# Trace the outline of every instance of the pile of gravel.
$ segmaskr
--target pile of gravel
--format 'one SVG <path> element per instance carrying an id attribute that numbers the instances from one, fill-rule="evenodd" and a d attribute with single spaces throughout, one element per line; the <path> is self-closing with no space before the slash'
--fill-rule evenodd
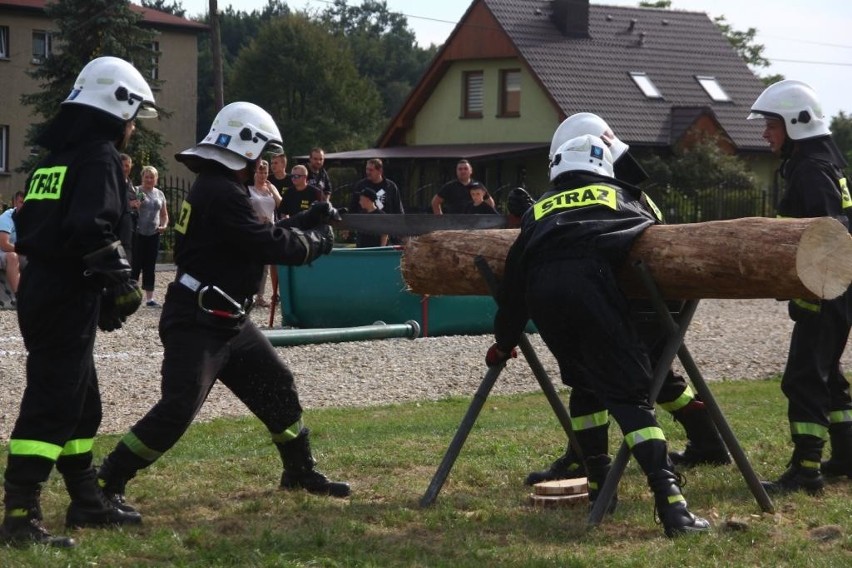
<path id="1" fill-rule="evenodd" d="M 473 395 L 485 372 L 483 357 L 493 338 L 485 335 L 365 341 L 278 348 L 281 358 L 290 366 L 295 375 L 304 408 L 377 405 Z M 784 303 L 768 300 L 702 300 L 685 341 L 707 380 L 736 379 L 763 379 L 783 372 L 791 326 Z M 103 432 L 124 432 L 158 400 L 163 349 L 156 330 L 161 309 L 142 307 L 120 331 L 98 334 L 95 355 L 104 407 Z M 0 440 L 7 440 L 16 418 L 25 380 L 25 352 L 17 323 L 16 311 L 0 311 Z M 499 378 L 493 392 L 502 394 L 537 391 L 539 385 L 521 358 L 511 362 Z M 217 384 L 200 414 L 202 421 L 221 416 L 246 415 L 246 408 L 226 389 Z M 551 378 L 558 383 L 556 363 L 536 335 L 530 339 Z M 158 271 L 155 299 L 162 300 L 167 282 L 174 278 L 173 270 Z M 255 310 L 251 318 L 263 328 L 268 320 L 268 310 Z M 845 365 L 852 369 L 852 353 L 845 353 Z"/>

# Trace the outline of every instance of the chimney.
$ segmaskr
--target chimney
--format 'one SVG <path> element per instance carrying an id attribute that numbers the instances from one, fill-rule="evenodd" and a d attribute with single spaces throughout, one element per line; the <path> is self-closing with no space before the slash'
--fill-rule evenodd
<path id="1" fill-rule="evenodd" d="M 572 37 L 585 38 L 590 37 L 589 30 L 589 0 L 552 0 L 552 19 L 559 30 L 562 34 L 568 37 Z"/>

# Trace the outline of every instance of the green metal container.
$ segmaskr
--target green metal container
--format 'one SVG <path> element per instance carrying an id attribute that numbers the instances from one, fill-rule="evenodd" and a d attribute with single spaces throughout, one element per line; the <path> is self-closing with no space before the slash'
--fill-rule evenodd
<path id="1" fill-rule="evenodd" d="M 279 266 L 279 290 L 282 311 L 286 325 L 307 328 L 324 328 L 368 325 L 378 320 L 391 323 L 413 320 L 420 325 L 423 336 L 487 334 L 492 332 L 496 305 L 491 296 L 419 296 L 407 291 L 401 276 L 400 265 L 401 249 L 394 247 L 336 248 L 331 253 L 316 260 L 312 265 L 295 267 Z"/>

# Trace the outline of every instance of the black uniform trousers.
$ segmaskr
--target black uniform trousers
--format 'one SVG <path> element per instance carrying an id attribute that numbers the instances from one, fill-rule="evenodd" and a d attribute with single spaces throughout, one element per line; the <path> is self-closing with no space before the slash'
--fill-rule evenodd
<path id="1" fill-rule="evenodd" d="M 160 336 L 165 349 L 162 369 L 161 398 L 149 412 L 134 425 L 108 459 L 127 474 L 148 466 L 175 444 L 190 425 L 203 404 L 217 379 L 239 398 L 264 424 L 274 437 L 301 420 L 302 412 L 292 373 L 260 330 L 248 319 L 238 322 L 206 314 L 199 309 L 195 294 L 177 282 L 169 285 L 160 325 Z"/>
<path id="2" fill-rule="evenodd" d="M 45 454 L 57 454 L 70 441 L 83 441 L 79 450 L 70 449 L 63 454 L 84 454 L 90 462 L 91 443 L 100 425 L 102 416 L 101 401 L 93 355 L 100 301 L 100 294 L 83 276 L 80 266 L 64 266 L 31 257 L 22 277 L 18 294 L 18 319 L 27 354 L 27 381 L 18 418 L 12 432 L 5 479 L 11 483 L 26 484 L 40 483 L 47 479 L 55 461 Z M 22 453 L 15 453 L 16 441 L 35 441 Z"/>
<path id="3" fill-rule="evenodd" d="M 789 302 L 790 317 L 795 321 L 786 365 L 781 384 L 784 393 L 788 400 L 788 418 L 791 424 L 793 435 L 802 434 L 820 437 L 820 431 L 806 432 L 809 424 L 827 428 L 829 424 L 829 412 L 848 411 L 852 408 L 848 383 L 839 364 L 850 334 L 850 324 L 847 316 L 852 294 L 848 291 L 837 299 L 820 301 L 820 311 L 813 311 L 797 306 L 795 302 Z"/>
<path id="4" fill-rule="evenodd" d="M 610 264 L 605 260 L 594 256 L 540 262 L 528 267 L 526 298 L 530 316 L 535 323 L 543 340 L 556 358 L 562 371 L 576 366 L 581 372 L 566 377 L 571 381 L 572 395 L 583 401 L 586 415 L 607 410 L 625 434 L 658 426 L 649 398 L 651 371 L 649 359 L 632 320 L 628 302 L 618 286 Z M 640 444 L 633 448 L 633 452 L 646 474 L 667 466 L 665 442 L 658 439 L 656 444 Z M 600 452 L 600 448 L 582 448 L 589 456 Z M 572 412 L 578 412 L 578 407 L 572 404 Z"/>

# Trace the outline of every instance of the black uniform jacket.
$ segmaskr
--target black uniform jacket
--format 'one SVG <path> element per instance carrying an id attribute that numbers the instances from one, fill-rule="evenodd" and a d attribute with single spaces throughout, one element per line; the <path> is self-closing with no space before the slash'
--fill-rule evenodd
<path id="1" fill-rule="evenodd" d="M 234 173 L 222 167 L 209 166 L 201 171 L 182 204 L 175 227 L 175 259 L 179 274 L 187 273 L 204 285 L 216 285 L 240 303 L 256 293 L 264 264 L 302 264 L 306 258 L 306 244 L 295 235 L 293 230 L 258 221 L 250 202 L 246 187 L 237 180 Z"/>
<path id="2" fill-rule="evenodd" d="M 561 259 L 593 256 L 601 258 L 617 266 L 625 259 L 634 240 L 649 226 L 659 221 L 639 189 L 618 180 L 590 173 L 577 173 L 558 177 L 559 184 L 542 196 L 523 216 L 520 234 L 509 250 L 506 261 L 504 277 L 498 297 L 498 311 L 495 317 L 495 336 L 500 349 L 507 351 L 516 345 L 528 318 L 525 300 L 528 266 Z"/>
<path id="3" fill-rule="evenodd" d="M 121 222 L 130 222 L 129 216 L 125 215 L 127 208 L 127 186 L 118 152 L 113 142 L 102 140 L 87 143 L 48 155 L 36 168 L 28 180 L 24 205 L 16 217 L 17 242 L 16 249 L 31 260 L 43 260 L 80 267 L 82 276 L 82 256 L 109 245 L 119 239 Z"/>
<path id="4" fill-rule="evenodd" d="M 831 216 L 837 218 L 849 228 L 848 217 L 852 211 L 852 204 L 847 183 L 841 168 L 837 165 L 830 147 L 830 138 L 824 137 L 811 140 L 797 142 L 791 157 L 782 164 L 781 172 L 785 182 L 786 189 L 778 207 L 778 215 L 782 217 L 793 217 L 797 218 Z"/>

